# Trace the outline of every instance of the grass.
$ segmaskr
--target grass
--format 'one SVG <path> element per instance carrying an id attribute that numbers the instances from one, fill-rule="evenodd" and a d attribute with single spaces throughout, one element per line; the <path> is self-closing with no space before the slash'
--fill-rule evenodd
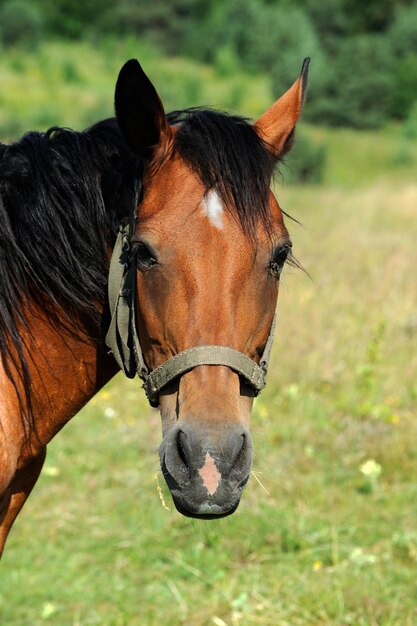
<path id="1" fill-rule="evenodd" d="M 346 187 L 359 186 L 363 187 L 375 182 L 379 183 L 384 181 L 388 172 L 390 181 L 402 183 L 415 179 L 415 174 L 417 167 L 417 142 L 407 137 L 403 128 L 398 125 L 392 124 L 378 132 L 372 131 L 353 132 L 349 129 L 329 129 L 319 127 L 309 128 L 308 136 L 317 142 L 326 146 L 328 153 L 326 174 L 323 183 L 328 184 L 335 184 Z"/>
<path id="2" fill-rule="evenodd" d="M 268 387 L 255 404 L 252 425 L 255 448 L 255 475 L 249 483 L 235 516 L 212 523 L 182 519 L 173 509 L 167 489 L 159 475 L 162 503 L 157 481 L 160 428 L 158 413 L 148 407 L 138 383 L 118 376 L 50 444 L 46 468 L 12 531 L 1 566 L 0 623 L 10 626 L 162 626 L 412 626 L 417 623 L 417 533 L 416 529 L 417 469 L 417 326 L 416 237 L 417 180 L 411 178 L 408 165 L 387 168 L 386 163 L 404 145 L 400 130 L 392 128 L 378 134 L 308 129 L 330 145 L 325 186 L 297 187 L 282 185 L 276 191 L 282 206 L 302 222 L 302 226 L 289 222 L 295 253 L 312 277 L 287 267 L 281 283 L 278 331 L 270 368 Z"/>

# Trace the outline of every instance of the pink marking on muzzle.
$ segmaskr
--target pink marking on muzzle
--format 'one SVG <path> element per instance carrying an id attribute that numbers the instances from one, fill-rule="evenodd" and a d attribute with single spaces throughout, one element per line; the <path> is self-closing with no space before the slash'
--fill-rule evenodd
<path id="1" fill-rule="evenodd" d="M 221 475 L 218 470 L 211 455 L 207 452 L 203 466 L 198 470 L 198 472 L 202 479 L 205 487 L 210 495 L 213 495 L 216 491 L 218 487 L 221 480 Z"/>

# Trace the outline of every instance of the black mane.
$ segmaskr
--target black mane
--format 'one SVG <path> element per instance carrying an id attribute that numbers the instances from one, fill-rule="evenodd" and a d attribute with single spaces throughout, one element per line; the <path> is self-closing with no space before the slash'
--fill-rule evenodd
<path id="1" fill-rule="evenodd" d="M 83 337 L 100 338 L 100 317 L 96 306 L 105 300 L 108 265 L 108 252 L 114 243 L 117 228 L 123 218 L 133 218 L 140 188 L 141 164 L 125 145 L 115 120 L 106 120 L 81 133 L 55 127 L 44 133 L 31 132 L 14 144 L 0 146 L 0 352 L 6 372 L 12 381 L 19 375 L 25 392 L 29 425 L 33 426 L 30 407 L 30 379 L 20 330 L 28 328 L 26 314 L 32 302 L 46 309 L 50 318 L 68 331 Z"/>
<path id="2" fill-rule="evenodd" d="M 178 124 L 174 145 L 183 159 L 189 164 L 205 185 L 206 190 L 215 189 L 221 197 L 227 210 L 231 211 L 239 221 L 245 233 L 253 237 L 256 223 L 260 220 L 268 227 L 270 222 L 269 207 L 270 184 L 276 160 L 268 150 L 264 141 L 260 138 L 255 129 L 245 118 L 208 109 L 194 108 L 181 111 L 171 112 L 167 117 L 170 124 Z"/>

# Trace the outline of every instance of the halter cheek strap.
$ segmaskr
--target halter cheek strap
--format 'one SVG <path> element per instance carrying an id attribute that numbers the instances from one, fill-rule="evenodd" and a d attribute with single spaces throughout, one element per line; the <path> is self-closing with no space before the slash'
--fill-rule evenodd
<path id="1" fill-rule="evenodd" d="M 266 374 L 274 335 L 275 317 L 259 365 L 241 352 L 226 346 L 197 346 L 178 353 L 150 372 L 144 359 L 137 332 L 135 318 L 136 270 L 130 263 L 129 255 L 130 251 L 131 224 L 120 226 L 110 265 L 108 291 L 111 321 L 106 337 L 106 343 L 120 367 L 127 377 L 132 378 L 137 374 L 144 382 L 143 386 L 150 404 L 155 407 L 159 405 L 159 393 L 168 384 L 183 374 L 201 365 L 215 365 L 228 367 L 240 375 L 254 390 L 257 396 L 266 384 Z"/>

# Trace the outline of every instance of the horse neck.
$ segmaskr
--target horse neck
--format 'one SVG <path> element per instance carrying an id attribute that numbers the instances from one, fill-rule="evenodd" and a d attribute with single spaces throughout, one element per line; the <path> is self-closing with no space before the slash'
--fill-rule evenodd
<path id="1" fill-rule="evenodd" d="M 1 418 L 1 425 L 5 431 L 6 441 L 12 442 L 17 467 L 25 465 L 29 458 L 34 457 L 54 436 L 118 370 L 113 359 L 108 355 L 103 340 L 97 341 L 85 337 L 81 338 L 74 333 L 69 332 L 50 322 L 44 312 L 35 307 L 28 318 L 29 331 L 23 331 L 27 362 L 31 379 L 31 408 L 33 424 L 29 429 L 23 418 L 16 420 L 16 415 L 21 413 L 18 397 L 11 382 L 0 372 L 0 395 L 6 400 Z M 20 389 L 24 401 L 25 396 Z"/>

